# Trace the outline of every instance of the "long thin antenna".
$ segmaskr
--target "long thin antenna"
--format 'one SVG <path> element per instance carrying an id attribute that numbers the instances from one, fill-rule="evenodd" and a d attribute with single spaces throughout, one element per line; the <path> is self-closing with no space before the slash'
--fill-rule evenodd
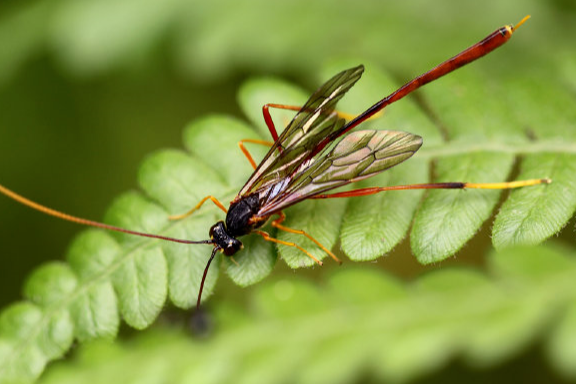
<path id="1" fill-rule="evenodd" d="M 208 261 L 204 271 L 199 290 L 197 301 L 197 307 L 196 305 L 197 310 L 200 308 L 201 298 L 205 281 L 209 267 L 211 263 L 214 258 L 216 253 L 220 248 L 217 246 L 215 246 Z"/>
<path id="2" fill-rule="evenodd" d="M 28 199 L 16 193 L 0 184 L 0 193 L 20 203 L 33 209 L 54 217 L 79 224 L 89 226 L 100 228 L 113 231 L 125 233 L 138 236 L 151 238 L 186 244 L 213 244 L 213 240 L 194 241 L 174 238 L 158 235 L 135 231 L 130 230 L 102 223 L 77 217 L 49 208 Z"/>

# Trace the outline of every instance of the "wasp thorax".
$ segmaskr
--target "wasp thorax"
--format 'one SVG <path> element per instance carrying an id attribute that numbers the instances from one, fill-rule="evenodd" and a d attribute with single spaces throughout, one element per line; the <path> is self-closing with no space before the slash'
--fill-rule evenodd
<path id="1" fill-rule="evenodd" d="M 233 237 L 229 235 L 227 231 L 223 221 L 219 221 L 211 227 L 209 234 L 211 239 L 214 241 L 215 245 L 221 249 L 226 256 L 231 256 L 241 249 L 243 245 L 240 241 Z"/>

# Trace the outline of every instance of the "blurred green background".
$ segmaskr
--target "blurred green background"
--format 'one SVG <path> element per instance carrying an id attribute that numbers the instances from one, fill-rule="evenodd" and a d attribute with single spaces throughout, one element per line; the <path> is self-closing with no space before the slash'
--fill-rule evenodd
<path id="1" fill-rule="evenodd" d="M 199 2 L 182 0 L 98 1 L 53 0 L 32 2 L 4 1 L 0 4 L 0 183 L 28 197 L 62 211 L 98 220 L 115 195 L 136 187 L 136 171 L 141 160 L 152 151 L 165 147 L 181 147 L 181 130 L 191 119 L 211 113 L 230 114 L 243 119 L 235 97 L 239 85 L 250 76 L 280 76 L 313 91 L 318 84 L 317 75 L 323 63 L 337 58 L 350 57 L 368 60 L 406 80 L 470 45 L 502 25 L 516 22 L 529 13 L 533 17 L 513 41 L 498 52 L 498 58 L 477 63 L 496 76 L 511 70 L 549 74 L 551 80 L 576 92 L 576 2 L 570 0 L 540 1 L 534 0 L 465 2 L 443 1 L 306 1 L 268 2 L 259 0 L 242 2 L 226 1 Z M 0 307 L 18 299 L 25 277 L 41 262 L 61 259 L 71 238 L 80 228 L 35 212 L 0 197 L 0 256 Z M 405 243 L 382 266 L 404 276 L 413 276 L 425 270 L 410 257 Z M 486 230 L 467 247 L 480 255 L 491 246 Z M 241 288 L 227 289 L 223 278 L 217 292 L 242 296 Z M 483 263 L 481 256 L 472 256 L 447 263 Z M 573 242 L 571 229 L 560 235 L 568 242 Z M 276 274 L 291 273 L 280 262 Z M 315 277 L 322 271 L 298 271 Z M 382 90 L 383 97 L 392 90 Z"/>

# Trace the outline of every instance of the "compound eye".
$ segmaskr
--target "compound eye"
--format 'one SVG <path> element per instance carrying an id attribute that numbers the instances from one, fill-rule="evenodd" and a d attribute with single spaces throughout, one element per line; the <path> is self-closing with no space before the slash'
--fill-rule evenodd
<path id="1" fill-rule="evenodd" d="M 234 241 L 230 241 L 226 246 L 223 251 L 226 256 L 232 256 L 242 248 L 242 244 L 240 241 L 236 240 Z"/>
<path id="2" fill-rule="evenodd" d="M 236 253 L 236 249 L 232 246 L 226 246 L 228 247 L 224 248 L 224 254 L 227 256 L 231 256 Z"/>

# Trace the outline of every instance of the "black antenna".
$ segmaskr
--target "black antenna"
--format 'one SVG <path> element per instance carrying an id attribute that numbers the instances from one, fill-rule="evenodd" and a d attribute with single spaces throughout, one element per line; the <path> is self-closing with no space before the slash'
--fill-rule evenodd
<path id="1" fill-rule="evenodd" d="M 200 308 L 201 298 L 204 285 L 208 270 L 211 263 L 214 258 L 216 253 L 220 248 L 217 246 L 215 246 L 209 259 L 205 268 L 201 282 L 201 283 L 197 300 L 197 307 L 196 305 L 197 310 Z"/>

